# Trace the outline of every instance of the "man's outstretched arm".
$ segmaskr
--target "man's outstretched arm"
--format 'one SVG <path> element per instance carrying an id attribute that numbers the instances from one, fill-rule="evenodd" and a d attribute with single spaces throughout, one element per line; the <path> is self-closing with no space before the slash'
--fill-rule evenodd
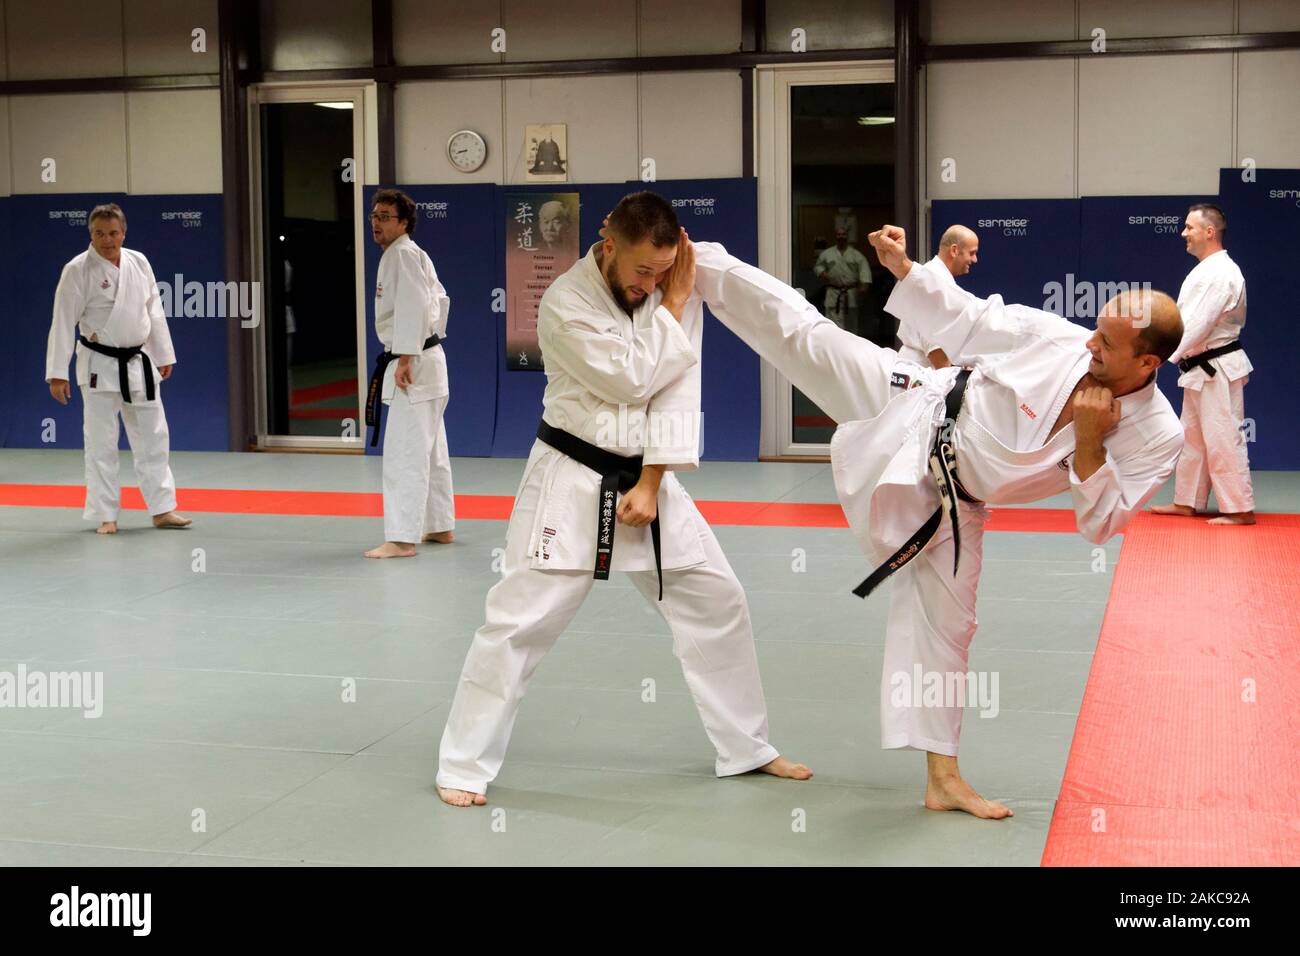
<path id="1" fill-rule="evenodd" d="M 1007 352 L 1046 339 L 1061 341 L 1072 350 L 1078 347 L 1073 337 L 1078 330 L 1059 316 L 1026 306 L 1005 304 L 998 294 L 982 300 L 951 282 L 941 281 L 932 271 L 915 265 L 905 253 L 905 232 L 899 227 L 887 225 L 869 236 L 882 264 L 899 280 L 886 305 L 886 311 L 897 317 L 908 332 L 899 335 L 926 342 L 929 349 L 939 349 L 952 363 L 977 364 L 980 357 Z"/>

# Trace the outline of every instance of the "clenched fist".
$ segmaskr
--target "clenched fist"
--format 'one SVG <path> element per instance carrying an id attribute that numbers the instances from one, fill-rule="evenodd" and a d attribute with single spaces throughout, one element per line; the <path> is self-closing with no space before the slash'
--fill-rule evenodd
<path id="1" fill-rule="evenodd" d="M 896 278 L 901 280 L 910 269 L 912 264 L 906 253 L 906 232 L 900 227 L 887 224 L 880 229 L 869 234 L 868 239 L 871 245 L 876 249 L 879 260 Z"/>
<path id="2" fill-rule="evenodd" d="M 1073 404 L 1073 417 L 1076 433 L 1076 443 L 1081 445 L 1100 443 L 1102 437 L 1119 423 L 1121 416 L 1121 405 L 1108 388 L 1096 386 L 1081 389 L 1075 396 Z"/>
<path id="3" fill-rule="evenodd" d="M 657 515 L 657 486 L 641 481 L 624 495 L 619 502 L 616 512 L 619 521 L 632 527 L 643 527 L 651 523 Z"/>

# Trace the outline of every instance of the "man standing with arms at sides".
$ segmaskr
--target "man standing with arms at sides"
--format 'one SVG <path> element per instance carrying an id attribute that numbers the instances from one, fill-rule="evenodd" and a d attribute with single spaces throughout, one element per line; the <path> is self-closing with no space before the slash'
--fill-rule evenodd
<path id="1" fill-rule="evenodd" d="M 870 266 L 863 254 L 848 244 L 848 230 L 842 226 L 835 229 L 835 245 L 822 251 L 815 262 L 814 272 L 826 288 L 825 314 L 840 326 L 861 335 L 858 325 L 861 304 L 865 301 L 865 295 L 872 281 Z"/>
<path id="2" fill-rule="evenodd" d="M 960 224 L 954 224 L 945 231 L 940 239 L 939 252 L 923 266 L 932 271 L 943 280 L 955 286 L 956 277 L 968 274 L 972 265 L 978 261 L 978 238 L 972 230 Z M 903 345 L 899 352 L 901 357 L 924 367 L 928 365 L 938 369 L 949 367 L 951 363 L 942 349 L 932 346 L 928 347 L 916 337 L 915 330 L 909 325 L 904 324 L 899 326 L 898 335 Z"/>
<path id="3" fill-rule="evenodd" d="M 1221 514 L 1208 522 L 1213 525 L 1254 525 L 1253 493 L 1245 438 L 1240 430 L 1244 416 L 1244 387 L 1253 368 L 1238 340 L 1246 320 L 1246 290 L 1242 272 L 1223 247 L 1226 218 L 1219 206 L 1203 203 L 1190 207 L 1182 234 L 1188 252 L 1199 260 L 1183 282 L 1177 301 L 1186 330 L 1177 352 L 1170 359 L 1182 371 L 1178 383 L 1183 389 L 1182 421 L 1186 441 L 1176 469 L 1174 504 L 1152 508 L 1157 514 L 1191 516 L 1206 509 L 1212 486 Z"/>
<path id="4" fill-rule="evenodd" d="M 169 433 L 160 395 L 160 382 L 170 377 L 175 363 L 174 351 L 151 267 L 144 254 L 123 247 L 126 231 L 126 216 L 116 203 L 97 205 L 89 216 L 90 247 L 65 265 L 57 288 L 47 350 L 46 379 L 53 397 L 65 406 L 70 398 L 68 364 L 76 351 L 76 379 L 82 394 L 86 497 L 84 519 L 99 521 L 98 534 L 116 534 L 120 505 L 118 416 L 125 424 L 139 486 L 155 527 L 165 529 L 184 528 L 193 522 L 176 513 L 175 483 L 169 465 Z"/>
<path id="5" fill-rule="evenodd" d="M 487 594 L 485 624 L 474 634 L 440 745 L 437 789 L 442 801 L 455 806 L 481 805 L 504 760 L 515 718 L 533 672 L 584 603 L 594 581 L 607 579 L 611 570 L 628 572 L 635 586 L 668 623 L 688 688 L 716 753 L 715 772 L 719 777 L 758 771 L 781 777 L 807 780 L 811 771 L 782 757 L 768 741 L 767 717 L 746 597 L 711 529 L 671 471 L 698 468 L 702 305 L 694 290 L 694 258 L 671 205 L 659 195 L 644 191 L 625 196 L 610 214 L 604 239 L 550 285 L 539 304 L 538 333 L 547 375 L 542 421 L 509 520 L 501 579 Z"/>
<path id="6" fill-rule="evenodd" d="M 417 542 L 450 543 L 454 536 L 454 501 L 451 469 L 443 419 L 449 396 L 446 361 L 441 342 L 446 336 L 449 300 L 428 255 L 411 239 L 416 225 L 416 205 L 410 197 L 396 189 L 382 189 L 374 195 L 370 219 L 373 239 L 384 250 L 378 267 L 375 298 L 375 329 L 384 350 L 378 357 L 367 391 L 366 423 L 374 428 L 371 445 L 378 443 L 380 400 L 389 407 L 383 454 L 383 487 L 385 543 L 365 553 L 365 557 L 378 559 L 415 556 Z"/>

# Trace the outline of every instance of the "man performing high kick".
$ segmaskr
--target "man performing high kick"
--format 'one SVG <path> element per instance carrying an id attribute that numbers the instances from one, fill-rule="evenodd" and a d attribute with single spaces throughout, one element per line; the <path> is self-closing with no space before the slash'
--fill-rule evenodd
<path id="1" fill-rule="evenodd" d="M 795 290 L 710 243 L 696 243 L 696 287 L 716 316 L 840 424 L 832 441 L 833 474 L 840 501 L 858 542 L 877 569 L 855 592 L 864 597 L 888 575 L 894 578 L 887 628 L 881 691 L 882 746 L 927 752 L 926 807 L 997 819 L 1013 815 L 1009 807 L 983 798 L 960 776 L 957 761 L 963 702 L 915 700 L 899 693 L 899 674 L 909 683 L 915 667 L 944 678 L 944 687 L 967 676 L 968 649 L 976 627 L 975 611 L 986 503 L 1022 504 L 1069 492 L 1078 529 L 1086 539 L 1097 544 L 1122 530 L 1170 476 L 1183 441 L 1179 420 L 1155 384 L 1155 372 L 1179 344 L 1183 329 L 1175 303 L 1164 293 L 1130 292 L 1107 302 L 1092 333 L 1053 314 L 970 295 L 907 258 L 903 229 L 887 226 L 870 237 L 882 264 L 899 279 L 886 308 L 921 340 L 938 348 L 955 364 L 945 369 L 924 368 L 841 329 L 821 315 Z"/>

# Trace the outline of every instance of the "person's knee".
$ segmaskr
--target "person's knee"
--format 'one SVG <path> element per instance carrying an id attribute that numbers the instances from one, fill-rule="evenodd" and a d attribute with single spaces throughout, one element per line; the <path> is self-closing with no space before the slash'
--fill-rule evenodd
<path id="1" fill-rule="evenodd" d="M 749 623 L 749 612 L 747 596 L 738 579 L 729 570 L 725 573 L 719 574 L 716 580 L 708 590 L 704 600 L 710 614 L 720 621 L 742 621 L 746 627 Z"/>

